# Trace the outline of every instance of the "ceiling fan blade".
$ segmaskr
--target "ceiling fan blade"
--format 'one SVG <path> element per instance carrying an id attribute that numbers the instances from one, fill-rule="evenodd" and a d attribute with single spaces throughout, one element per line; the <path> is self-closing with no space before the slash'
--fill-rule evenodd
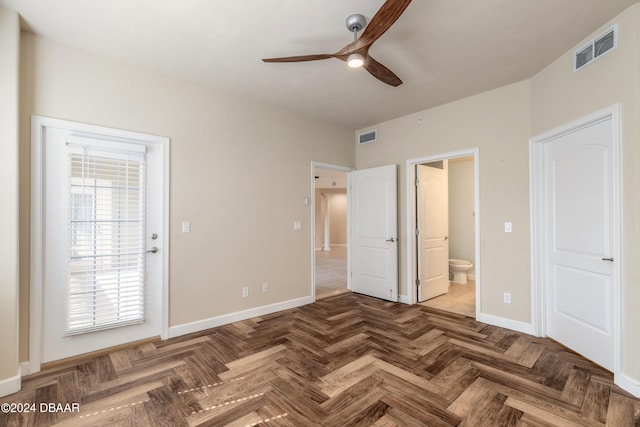
<path id="1" fill-rule="evenodd" d="M 332 58 L 336 55 L 330 54 L 314 54 L 312 55 L 294 56 L 288 57 L 270 58 L 262 59 L 263 62 L 272 62 L 276 63 L 289 62 L 302 62 L 309 61 L 322 60 Z"/>
<path id="2" fill-rule="evenodd" d="M 364 45 L 370 46 L 392 26 L 407 8 L 411 2 L 411 0 L 387 0 L 376 13 L 367 26 L 359 40 Z"/>
<path id="3" fill-rule="evenodd" d="M 370 56 L 368 56 L 363 65 L 363 66 L 368 72 L 379 80 L 389 85 L 396 87 L 403 83 L 401 79 L 390 70 L 386 67 L 378 62 Z"/>

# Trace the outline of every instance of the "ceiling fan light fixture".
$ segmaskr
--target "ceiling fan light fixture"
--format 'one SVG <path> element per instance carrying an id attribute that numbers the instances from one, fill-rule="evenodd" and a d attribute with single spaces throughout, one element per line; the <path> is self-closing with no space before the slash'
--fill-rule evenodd
<path id="1" fill-rule="evenodd" d="M 346 27 L 353 36 L 353 41 L 334 53 L 326 53 L 270 58 L 263 58 L 262 62 L 273 63 L 286 63 L 324 60 L 334 58 L 347 63 L 349 67 L 355 68 L 361 67 L 378 80 L 388 85 L 396 87 L 402 84 L 402 80 L 390 70 L 370 56 L 368 52 L 372 45 L 393 25 L 409 6 L 412 0 L 385 0 L 368 24 L 364 16 L 360 14 L 354 14 L 347 16 Z M 362 36 L 358 39 L 358 33 L 363 30 Z"/>
<path id="2" fill-rule="evenodd" d="M 363 66 L 365 59 L 361 54 L 354 53 L 349 56 L 347 62 L 348 66 L 352 68 L 357 68 Z"/>

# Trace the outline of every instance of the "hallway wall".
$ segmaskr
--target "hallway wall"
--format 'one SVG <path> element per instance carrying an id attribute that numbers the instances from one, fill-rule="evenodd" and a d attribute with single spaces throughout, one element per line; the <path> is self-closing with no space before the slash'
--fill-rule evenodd
<path id="1" fill-rule="evenodd" d="M 347 194 L 346 189 L 315 189 L 315 250 L 321 250 L 324 244 L 323 201 L 321 194 L 324 193 L 329 196 L 329 245 L 347 245 Z"/>

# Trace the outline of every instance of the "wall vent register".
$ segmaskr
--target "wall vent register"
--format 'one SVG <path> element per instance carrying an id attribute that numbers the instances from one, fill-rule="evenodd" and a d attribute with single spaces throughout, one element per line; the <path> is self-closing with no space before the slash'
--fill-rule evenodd
<path id="1" fill-rule="evenodd" d="M 374 142 L 377 140 L 377 130 L 373 130 L 369 131 L 358 134 L 358 136 L 357 141 L 358 145 Z"/>
<path id="2" fill-rule="evenodd" d="M 618 29 L 616 24 L 594 39 L 590 41 L 587 45 L 583 46 L 575 52 L 574 61 L 574 72 L 590 64 L 600 58 L 607 53 L 613 50 L 617 47 L 617 39 Z"/>

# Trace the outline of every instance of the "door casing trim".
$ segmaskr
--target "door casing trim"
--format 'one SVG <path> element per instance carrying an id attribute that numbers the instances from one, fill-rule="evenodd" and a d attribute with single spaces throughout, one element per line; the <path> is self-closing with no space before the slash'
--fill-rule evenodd
<path id="1" fill-rule="evenodd" d="M 556 139 L 606 120 L 612 120 L 612 127 L 613 131 L 612 140 L 613 145 L 612 154 L 613 171 L 612 178 L 613 213 L 612 217 L 613 235 L 613 256 L 616 261 L 613 267 L 613 314 L 614 362 L 614 380 L 617 385 L 621 372 L 621 285 L 620 278 L 622 261 L 620 248 L 621 224 L 621 200 L 620 131 L 621 127 L 620 116 L 620 104 L 615 104 L 534 137 L 529 140 L 530 162 L 531 250 L 531 282 L 532 320 L 534 336 L 547 337 L 546 319 L 546 295 L 544 279 L 544 222 L 544 189 L 543 164 L 544 144 L 549 143 Z"/>
<path id="2" fill-rule="evenodd" d="M 169 308 L 168 304 L 169 286 L 169 212 L 170 157 L 170 139 L 165 137 L 58 119 L 35 115 L 31 115 L 31 176 L 30 241 L 30 291 L 29 314 L 30 325 L 29 336 L 29 373 L 39 372 L 41 368 L 42 340 L 42 297 L 43 275 L 43 221 L 44 195 L 43 174 L 44 154 L 43 150 L 45 129 L 52 127 L 73 131 L 107 135 L 114 138 L 120 138 L 139 141 L 150 144 L 157 144 L 162 147 L 163 171 L 162 207 L 163 211 L 162 237 L 162 258 L 161 299 L 160 306 L 162 318 L 160 324 L 162 328 L 159 332 L 162 339 L 168 338 L 169 328 Z"/>

